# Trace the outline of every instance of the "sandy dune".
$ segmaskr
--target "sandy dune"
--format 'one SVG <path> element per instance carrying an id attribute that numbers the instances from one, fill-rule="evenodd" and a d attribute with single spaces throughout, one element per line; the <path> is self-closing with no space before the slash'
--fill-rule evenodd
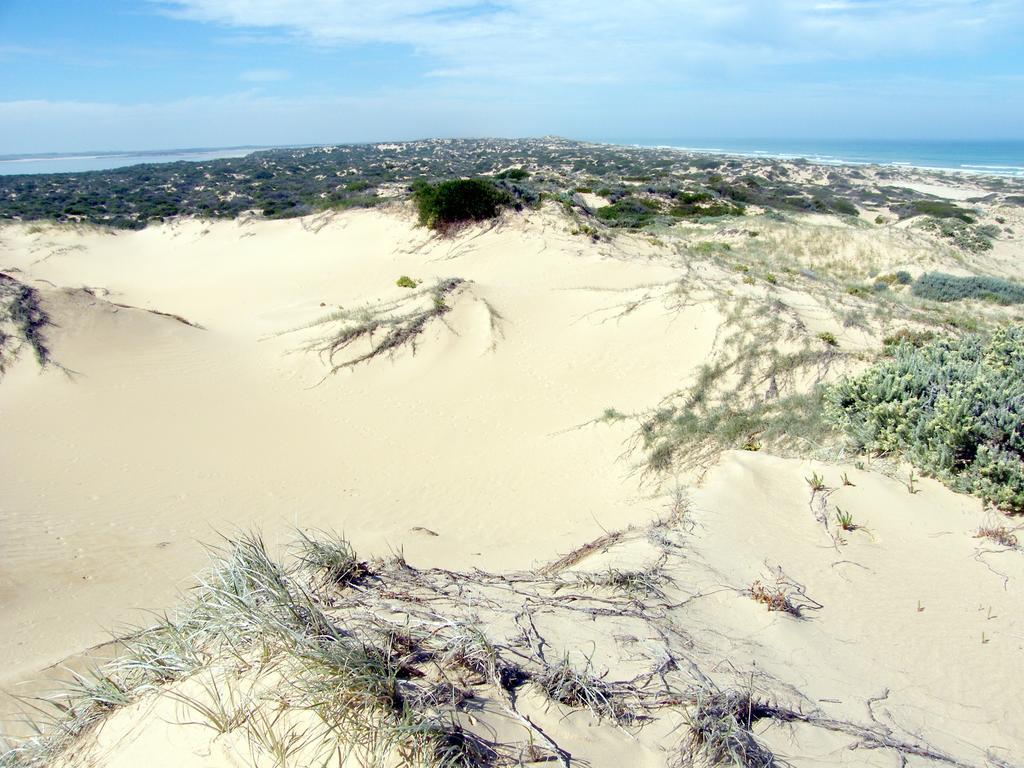
<path id="1" fill-rule="evenodd" d="M 513 216 L 446 240 L 429 235 L 398 208 L 282 221 L 182 222 L 119 235 L 69 227 L 11 225 L 0 230 L 0 269 L 37 289 L 54 324 L 47 334 L 55 365 L 42 371 L 24 355 L 0 381 L 0 644 L 5 660 L 0 689 L 34 691 L 42 671 L 107 640 L 119 627 L 172 607 L 207 559 L 203 544 L 238 529 L 259 528 L 276 548 L 298 527 L 342 531 L 365 557 L 401 552 L 412 566 L 525 574 L 610 531 L 615 540 L 559 570 L 559 578 L 661 562 L 669 582 L 631 619 L 580 619 L 554 612 L 542 634 L 561 651 L 619 679 L 639 673 L 668 648 L 657 645 L 659 620 L 686 629 L 685 657 L 724 686 L 742 671 L 754 686 L 804 713 L 889 733 L 893 743 L 925 745 L 942 759 L 915 756 L 846 731 L 804 723 L 771 726 L 760 736 L 794 766 L 1015 765 L 1024 751 L 1021 657 L 1024 629 L 1019 609 L 1024 557 L 973 537 L 987 517 L 979 502 L 924 479 L 909 491 L 904 468 L 813 463 L 752 452 L 729 452 L 666 523 L 667 485 L 646 482 L 628 449 L 632 425 L 599 421 L 606 408 L 643 412 L 680 388 L 713 353 L 725 303 L 670 300 L 685 269 L 729 277 L 722 266 L 688 264 L 683 252 L 639 236 L 599 243 L 573 235 L 554 209 Z M 68 764 L 122 766 L 263 765 L 240 741 L 172 723 L 189 719 L 172 701 L 158 698 L 120 710 Z M 466 281 L 445 298 L 451 310 L 427 326 L 412 349 L 332 373 L 321 357 L 302 348 L 331 328 L 315 322 L 340 309 L 372 308 L 420 294 L 394 285 L 400 274 L 425 282 L 456 276 Z M 636 732 L 527 696 L 522 707 L 584 765 L 664 765 L 678 754 L 680 716 L 670 712 Z M 781 570 L 798 600 L 806 599 L 803 619 L 767 610 L 748 594 L 754 583 L 774 584 Z M 876 246 L 859 230 L 836 235 L 825 220 L 816 236 L 837 261 Z M 810 295 L 793 303 L 811 335 L 835 327 L 834 306 Z M 871 254 L 891 270 L 926 248 L 895 229 L 886 235 L 903 247 Z M 484 696 L 480 718 L 497 732 L 521 731 Z M 855 350 L 873 346 L 871 330 L 838 328 L 843 345 Z M 481 621 L 500 636 L 508 619 L 481 607 Z M 836 509 L 851 512 L 859 530 L 836 530 Z M 828 489 L 812 492 L 806 478 L 820 472 Z"/>
<path id="2" fill-rule="evenodd" d="M 205 559 L 201 544 L 238 527 L 259 526 L 271 537 L 294 525 L 343 530 L 367 554 L 403 549 L 410 561 L 496 568 L 530 567 L 601 531 L 646 518 L 657 506 L 640 497 L 628 462 L 618 462 L 628 430 L 585 426 L 610 406 L 641 409 L 670 391 L 709 351 L 718 318 L 713 308 L 690 308 L 666 325 L 663 309 L 649 307 L 616 321 L 613 308 L 634 294 L 634 286 L 671 280 L 675 272 L 663 264 L 601 258 L 546 220 L 518 222 L 463 244 L 436 240 L 395 216 L 357 212 L 313 232 L 296 221 L 206 225 L 191 223 L 121 235 L 5 229 L 0 262 L 40 287 L 58 329 L 52 339 L 53 355 L 73 376 L 23 360 L 0 387 L 0 417 L 4 423 L 2 513 L 3 644 L 9 659 L 2 685 L 107 638 L 119 622 L 171 603 Z M 330 311 L 403 294 L 394 279 L 405 273 L 424 279 L 455 274 L 473 282 L 455 298 L 447 324 L 430 328 L 416 355 L 404 354 L 327 377 L 317 356 L 298 352 L 302 334 L 276 335 Z M 144 311 L 113 306 L 112 302 L 177 314 L 207 330 Z M 502 314 L 494 329 L 485 302 Z"/>

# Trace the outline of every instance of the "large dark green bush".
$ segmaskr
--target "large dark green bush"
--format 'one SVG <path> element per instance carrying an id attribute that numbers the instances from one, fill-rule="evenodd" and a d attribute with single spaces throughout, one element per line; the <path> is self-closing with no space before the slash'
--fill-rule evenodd
<path id="1" fill-rule="evenodd" d="M 989 276 L 972 276 L 962 277 L 936 272 L 922 274 L 912 285 L 912 291 L 915 296 L 936 301 L 948 302 L 966 299 L 978 299 L 1005 304 L 1015 304 L 1024 303 L 1024 284 Z"/>
<path id="2" fill-rule="evenodd" d="M 413 184 L 413 198 L 422 224 L 435 229 L 442 229 L 464 222 L 485 220 L 497 216 L 502 206 L 510 203 L 510 196 L 487 179 L 454 179 L 432 184 L 420 181 Z"/>
<path id="3" fill-rule="evenodd" d="M 978 335 L 935 341 L 919 347 L 905 342 L 889 356 L 858 376 L 849 378 L 830 388 L 826 395 L 826 417 L 854 440 L 859 447 L 874 454 L 900 456 L 954 488 L 974 494 L 998 508 L 1015 513 L 1024 512 L 1024 324 L 1001 328 L 987 337 Z"/>

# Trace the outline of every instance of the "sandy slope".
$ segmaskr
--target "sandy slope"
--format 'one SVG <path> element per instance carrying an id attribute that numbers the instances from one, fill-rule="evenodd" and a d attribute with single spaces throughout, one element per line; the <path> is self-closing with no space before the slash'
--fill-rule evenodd
<path id="1" fill-rule="evenodd" d="M 691 510 L 670 529 L 644 527 L 663 513 L 664 499 L 640 481 L 626 448 L 631 426 L 594 423 L 606 408 L 645 410 L 679 388 L 710 354 L 722 317 L 715 301 L 669 306 L 661 297 L 683 267 L 676 251 L 645 239 L 622 237 L 615 246 L 573 236 L 556 212 L 529 213 L 443 241 L 414 226 L 404 211 L 392 210 L 286 221 L 184 222 L 116 235 L 68 228 L 9 226 L 0 231 L 0 269 L 37 288 L 56 326 L 48 332 L 53 356 L 69 373 L 23 359 L 0 381 L 0 648 L 5 658 L 0 687 L 11 688 L 108 637 L 117 626 L 171 606 L 206 559 L 202 545 L 221 531 L 257 526 L 279 544 L 294 525 L 343 531 L 366 557 L 401 549 L 413 565 L 496 571 L 531 569 L 609 531 L 635 527 L 619 543 L 574 565 L 567 574 L 662 561 L 672 582 L 658 611 L 688 630 L 690 658 L 724 684 L 737 671 L 795 706 L 926 742 L 968 765 L 985 765 L 987 751 L 1005 762 L 1023 754 L 1020 660 L 1024 637 L 1019 611 L 1024 559 L 972 537 L 985 516 L 977 502 L 926 480 L 913 495 L 901 480 L 877 471 L 785 460 L 755 453 L 729 453 L 693 494 Z M 334 310 L 391 301 L 409 295 L 394 282 L 402 273 L 425 281 L 454 276 L 469 281 L 448 298 L 452 311 L 427 327 L 416 349 L 329 375 L 320 358 L 300 348 L 325 327 L 297 330 Z M 187 717 L 165 700 L 136 704 L 113 717 L 77 764 L 134 765 L 162 754 L 168 766 L 258 764 L 243 745 L 168 723 Z M 587 765 L 664 765 L 678 739 L 679 716 L 667 715 L 637 735 L 528 698 L 531 715 Z M 621 678 L 659 653 L 645 625 L 555 622 L 544 631 L 553 644 Z M 851 750 L 851 736 L 797 724 L 771 727 L 763 738 L 793 765 L 899 765 L 899 756 L 886 749 Z M 778 566 L 820 606 L 802 620 L 766 610 L 746 594 L 754 580 L 771 580 Z M 825 306 L 808 297 L 801 310 L 809 333 L 831 329 Z M 836 532 L 836 507 L 851 511 L 862 530 Z M 819 471 L 831 490 L 812 496 L 805 477 Z M 870 349 L 873 340 L 842 330 L 843 342 Z M 492 727 L 515 730 L 497 714 Z"/>
<path id="2" fill-rule="evenodd" d="M 52 333 L 53 357 L 75 373 L 71 378 L 24 361 L 0 385 L 1 459 L 7 479 L 0 491 L 3 604 L 0 642 L 8 659 L 1 686 L 106 638 L 118 622 L 137 617 L 130 609 L 167 607 L 205 558 L 199 544 L 235 527 L 261 526 L 271 539 L 294 524 L 343 530 L 367 555 L 401 548 L 412 562 L 528 568 L 601 531 L 647 517 L 652 507 L 625 478 L 630 464 L 617 462 L 627 430 L 579 428 L 609 406 L 643 408 L 669 391 L 707 354 L 718 319 L 713 308 L 691 308 L 666 325 L 664 310 L 652 305 L 619 320 L 604 310 L 628 299 L 634 286 L 671 280 L 669 266 L 602 258 L 541 215 L 465 242 L 436 241 L 401 218 L 355 212 L 313 231 L 300 221 L 159 227 L 120 236 L 6 228 L 0 264 L 25 270 L 17 276 L 38 286 L 59 329 Z M 430 327 L 416 355 L 402 354 L 329 377 L 315 355 L 294 352 L 302 335 L 272 336 L 344 306 L 402 295 L 394 280 L 405 273 L 424 279 L 453 275 L 473 281 L 442 324 Z M 203 330 L 113 302 L 174 313 L 204 326 Z M 49 287 L 89 287 L 106 298 Z M 484 301 L 502 314 L 494 331 Z"/>

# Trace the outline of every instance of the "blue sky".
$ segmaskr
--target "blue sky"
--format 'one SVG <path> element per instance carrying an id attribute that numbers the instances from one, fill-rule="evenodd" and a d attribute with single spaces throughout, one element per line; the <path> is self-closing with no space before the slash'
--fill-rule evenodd
<path id="1" fill-rule="evenodd" d="M 378 0 L 0 0 L 0 153 L 338 142 L 444 136 L 516 136 L 556 134 L 579 138 L 632 139 L 711 137 L 938 138 L 1024 138 L 1024 0 Z"/>

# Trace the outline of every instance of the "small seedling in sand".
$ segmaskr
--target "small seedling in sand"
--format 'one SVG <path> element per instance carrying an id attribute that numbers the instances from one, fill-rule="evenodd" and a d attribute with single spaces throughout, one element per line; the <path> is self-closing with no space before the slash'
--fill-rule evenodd
<path id="1" fill-rule="evenodd" d="M 828 346 L 833 347 L 838 347 L 838 342 L 834 334 L 830 332 L 825 331 L 818 334 L 818 338 Z"/>
<path id="2" fill-rule="evenodd" d="M 813 493 L 814 492 L 819 492 L 825 490 L 826 488 L 823 477 L 819 476 L 815 471 L 810 478 L 805 478 Z"/>
<path id="3" fill-rule="evenodd" d="M 854 487 L 855 484 L 849 479 L 847 473 L 844 472 L 842 475 L 842 482 L 843 486 Z"/>
<path id="4" fill-rule="evenodd" d="M 912 495 L 920 492 L 915 486 L 916 477 L 913 469 L 911 469 L 908 477 L 907 486 L 908 490 Z"/>
<path id="5" fill-rule="evenodd" d="M 837 507 L 836 512 L 837 523 L 842 530 L 850 532 L 857 530 L 861 527 L 854 523 L 852 513 L 849 512 Z"/>
<path id="6" fill-rule="evenodd" d="M 755 452 L 760 451 L 762 447 L 762 443 L 755 438 L 752 436 L 746 440 L 742 447 L 742 450 Z"/>
<path id="7" fill-rule="evenodd" d="M 406 275 L 402 275 L 397 279 L 396 283 L 397 287 L 406 288 L 412 289 L 417 287 L 418 283 L 410 277 Z"/>

